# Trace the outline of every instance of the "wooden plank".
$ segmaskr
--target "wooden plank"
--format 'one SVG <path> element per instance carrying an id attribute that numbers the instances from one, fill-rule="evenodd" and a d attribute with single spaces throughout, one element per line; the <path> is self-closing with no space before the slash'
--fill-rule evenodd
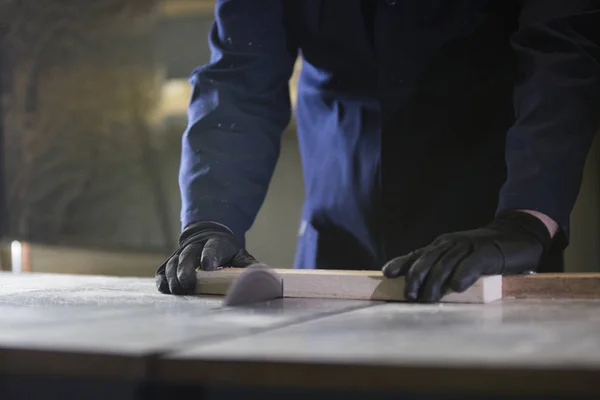
<path id="1" fill-rule="evenodd" d="M 521 276 L 505 276 L 503 279 L 503 297 L 528 298 L 557 299 L 600 299 L 600 273 L 543 273 Z"/>
<path id="2" fill-rule="evenodd" d="M 541 274 L 485 277 L 464 293 L 449 293 L 441 301 L 446 302 L 454 302 L 487 303 L 504 297 L 554 299 L 600 299 L 600 273 L 543 273 Z M 284 297 L 306 297 L 388 301 L 403 301 L 404 279 L 385 279 L 379 271 L 312 270 L 277 269 L 273 270 L 284 277 Z M 242 270 L 233 268 L 210 272 L 202 271 L 198 272 L 197 294 L 205 294 L 224 295 L 233 281 Z"/>
<path id="3" fill-rule="evenodd" d="M 404 278 L 385 279 L 380 271 L 313 270 L 274 269 L 275 272 L 283 277 L 284 297 L 328 298 L 337 299 L 369 300 L 382 301 L 404 301 Z M 448 293 L 442 298 L 441 302 L 476 303 L 487 303 L 500 299 L 502 295 L 502 276 L 489 276 L 481 279 L 466 291 L 462 293 Z M 226 294 L 234 279 L 238 277 L 242 270 L 230 268 L 216 271 L 198 271 L 196 293 L 203 294 L 222 295 Z"/>

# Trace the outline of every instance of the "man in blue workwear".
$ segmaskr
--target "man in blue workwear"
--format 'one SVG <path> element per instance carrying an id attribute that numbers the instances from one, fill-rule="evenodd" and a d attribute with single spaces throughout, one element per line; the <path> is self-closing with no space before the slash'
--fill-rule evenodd
<path id="1" fill-rule="evenodd" d="M 215 21 L 209 36 L 212 60 L 191 74 L 193 90 L 183 142 L 180 178 L 183 229 L 178 250 L 157 271 L 157 286 L 162 293 L 187 294 L 195 288 L 195 268 L 243 267 L 257 261 L 244 249 L 244 237 L 261 206 L 279 154 L 280 136 L 291 118 L 288 84 L 296 58 L 301 54 L 303 64 L 298 86 L 297 124 L 306 190 L 295 268 L 381 269 L 387 277 L 405 276 L 407 299 L 430 302 L 439 300 L 446 290 L 463 291 L 483 275 L 553 270 L 552 254 L 559 254 L 568 242 L 570 213 L 578 193 L 586 155 L 600 123 L 600 1 L 368 0 L 260 0 L 217 0 Z"/>

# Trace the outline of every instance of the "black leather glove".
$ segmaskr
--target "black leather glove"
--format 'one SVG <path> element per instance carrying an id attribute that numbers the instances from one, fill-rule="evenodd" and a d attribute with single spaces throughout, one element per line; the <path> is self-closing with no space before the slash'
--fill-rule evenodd
<path id="1" fill-rule="evenodd" d="M 484 275 L 508 275 L 536 271 L 543 256 L 549 249 L 553 240 L 544 223 L 534 216 L 521 211 L 510 211 L 497 216 L 494 221 L 485 227 L 469 231 L 451 233 L 440 236 L 430 245 L 388 262 L 383 268 L 383 275 L 389 278 L 404 276 L 406 280 L 405 295 L 407 300 L 426 302 L 438 302 L 447 291 L 463 292 Z"/>
<path id="2" fill-rule="evenodd" d="M 156 283 L 160 293 L 181 295 L 194 294 L 196 285 L 196 268 L 208 271 L 226 267 L 236 267 L 243 268 L 258 261 L 240 246 L 232 232 L 224 226 L 213 222 L 200 222 L 187 226 L 180 236 L 180 247 L 156 270 Z"/>

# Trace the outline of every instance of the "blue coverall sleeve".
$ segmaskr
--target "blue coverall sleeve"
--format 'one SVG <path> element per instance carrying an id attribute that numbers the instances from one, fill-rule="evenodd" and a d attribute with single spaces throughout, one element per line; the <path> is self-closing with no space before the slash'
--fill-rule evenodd
<path id="1" fill-rule="evenodd" d="M 215 20 L 209 33 L 211 56 L 209 63 L 194 70 L 189 78 L 193 89 L 188 111 L 188 124 L 182 139 L 182 150 L 179 176 L 182 204 L 181 218 L 183 227 L 198 221 L 214 221 L 229 227 L 243 244 L 245 233 L 251 226 L 264 200 L 279 155 L 281 135 L 291 118 L 289 83 L 297 54 L 296 48 L 291 44 L 281 0 L 218 0 L 215 7 Z"/>
<path id="2" fill-rule="evenodd" d="M 519 58 L 519 78 L 514 96 L 516 117 L 516 122 L 508 132 L 506 147 L 507 179 L 500 193 L 499 211 L 514 209 L 530 209 L 539 211 L 553 218 L 560 226 L 564 239 L 568 239 L 570 215 L 578 194 L 586 158 L 593 139 L 600 125 L 600 2 L 583 0 L 534 0 L 522 2 L 519 27 L 512 38 L 512 45 Z"/>

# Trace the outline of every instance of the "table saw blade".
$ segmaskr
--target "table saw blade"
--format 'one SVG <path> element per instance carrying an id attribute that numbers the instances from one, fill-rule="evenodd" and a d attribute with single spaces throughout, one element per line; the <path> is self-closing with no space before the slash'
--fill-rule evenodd
<path id="1" fill-rule="evenodd" d="M 234 306 L 247 305 L 255 303 L 278 299 L 283 297 L 283 280 L 281 276 L 264 264 L 255 264 L 245 268 L 245 269 L 232 283 L 223 301 L 223 305 L 228 306 Z"/>

